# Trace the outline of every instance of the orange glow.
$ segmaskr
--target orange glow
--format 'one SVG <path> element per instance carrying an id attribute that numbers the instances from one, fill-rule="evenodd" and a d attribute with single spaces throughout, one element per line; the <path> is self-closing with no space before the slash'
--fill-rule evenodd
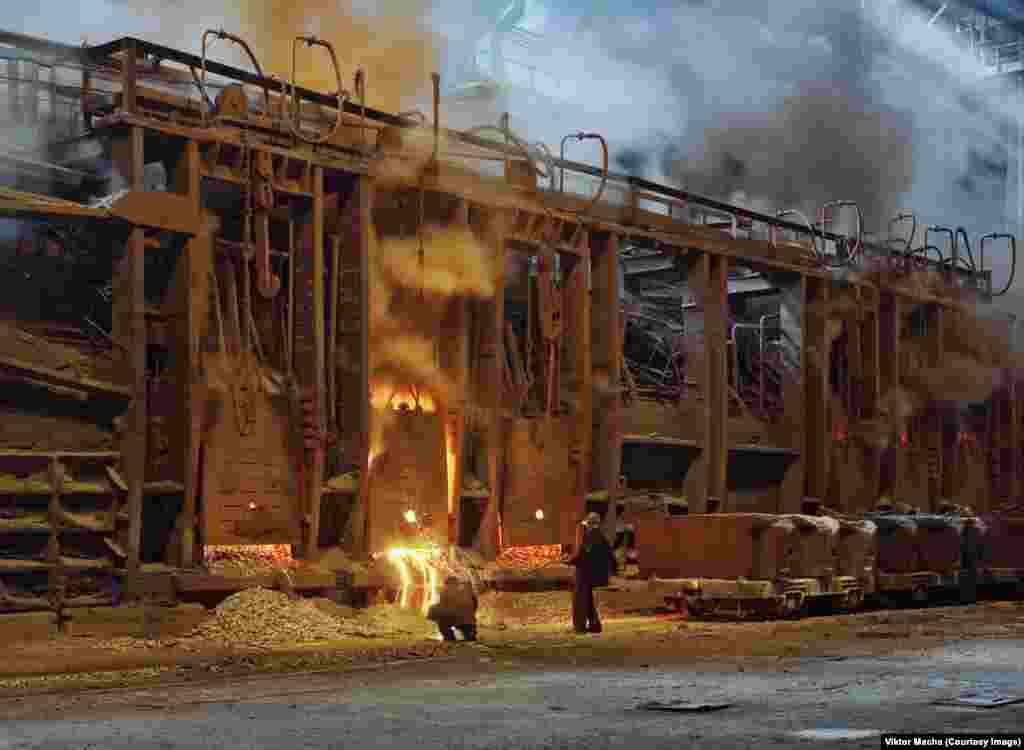
<path id="1" fill-rule="evenodd" d="M 389 408 L 394 411 L 411 410 L 420 410 L 425 413 L 431 414 L 436 412 L 436 404 L 432 396 L 424 391 L 418 390 L 411 387 L 405 387 L 385 385 L 375 385 L 371 388 L 370 395 L 371 405 L 378 410 L 384 410 Z"/>
<path id="2" fill-rule="evenodd" d="M 562 545 L 542 545 L 514 546 L 503 549 L 497 560 L 499 565 L 519 567 L 538 567 L 544 564 L 560 560 L 562 553 Z"/>
<path id="3" fill-rule="evenodd" d="M 449 514 L 454 514 L 457 501 L 456 491 L 456 429 L 454 425 L 445 431 L 446 467 L 447 474 L 446 474 L 448 498 L 448 510 Z"/>
<path id="4" fill-rule="evenodd" d="M 965 431 L 958 432 L 957 441 L 958 445 L 963 446 L 968 446 L 973 447 L 977 446 L 977 436 L 973 433 Z"/>
<path id="5" fill-rule="evenodd" d="M 425 587 L 425 594 L 421 603 L 421 612 L 425 615 L 431 606 L 439 601 L 439 585 L 440 579 L 439 564 L 440 550 L 436 548 L 405 548 L 398 547 L 388 550 L 387 559 L 395 564 L 398 569 L 401 581 L 400 604 L 402 608 L 409 608 L 412 591 L 416 586 L 413 574 L 414 570 L 419 572 L 419 576 Z"/>
<path id="6" fill-rule="evenodd" d="M 293 561 L 291 545 L 285 544 L 271 545 L 216 545 L 206 546 L 204 550 L 204 560 L 210 562 L 243 558 L 248 559 L 262 559 L 271 562 L 288 563 Z"/>

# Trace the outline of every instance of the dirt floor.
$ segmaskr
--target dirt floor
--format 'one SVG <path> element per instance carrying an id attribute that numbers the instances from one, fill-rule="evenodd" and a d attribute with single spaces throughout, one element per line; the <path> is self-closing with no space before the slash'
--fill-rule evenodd
<path id="1" fill-rule="evenodd" d="M 684 663 L 699 659 L 737 659 L 746 664 L 801 657 L 845 658 L 889 653 L 896 649 L 917 651 L 970 638 L 1017 639 L 1024 637 L 1024 603 L 994 602 L 968 606 L 892 610 L 807 618 L 799 621 L 727 622 L 698 621 L 665 609 L 660 598 L 640 584 L 626 585 L 619 589 L 599 592 L 599 606 L 606 625 L 601 636 L 580 636 L 570 632 L 570 593 L 485 593 L 479 614 L 481 643 L 475 646 L 440 642 L 432 625 L 415 612 L 382 606 L 358 613 L 323 602 L 312 602 L 315 607 L 343 621 L 342 636 L 298 645 L 285 643 L 271 646 L 231 645 L 200 635 L 155 641 L 121 637 L 112 639 L 59 637 L 44 641 L 10 644 L 0 667 L 0 696 L 91 687 L 113 687 L 165 681 L 195 680 L 270 672 L 344 669 L 366 664 L 463 655 L 470 649 L 513 659 L 522 664 L 610 667 L 628 663 L 639 667 Z"/>
<path id="2" fill-rule="evenodd" d="M 487 749 L 506 750 L 715 747 L 727 748 L 827 746 L 877 748 L 881 732 L 1019 733 L 1024 724 L 1024 606 L 1011 602 L 809 618 L 798 622 L 701 623 L 657 610 L 657 604 L 639 593 L 604 592 L 605 633 L 597 636 L 568 633 L 568 593 L 487 596 L 482 610 L 482 643 L 444 644 L 418 637 L 363 638 L 309 647 L 302 653 L 267 652 L 215 656 L 188 638 L 174 644 L 104 644 L 83 639 L 52 642 L 52 661 L 86 654 L 127 656 L 147 652 L 170 659 L 192 642 L 191 662 L 174 667 L 40 680 L 4 679 L 0 696 L 1 750 L 81 749 L 154 750 L 229 747 L 274 750 L 284 745 L 312 750 L 354 746 L 416 747 L 425 750 Z M 981 697 L 1005 702 L 994 706 L 964 706 L 962 700 Z M 673 710 L 647 710 L 653 700 Z M 46 645 L 35 644 L 30 650 L 41 657 Z"/>

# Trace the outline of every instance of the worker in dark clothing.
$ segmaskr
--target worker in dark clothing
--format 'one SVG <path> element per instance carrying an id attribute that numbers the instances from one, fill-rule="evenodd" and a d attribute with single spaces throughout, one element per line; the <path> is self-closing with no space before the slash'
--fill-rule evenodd
<path id="1" fill-rule="evenodd" d="M 466 641 L 477 641 L 476 613 L 478 608 L 478 598 L 471 583 L 461 581 L 453 576 L 449 576 L 441 589 L 438 602 L 430 608 L 427 615 L 428 619 L 436 623 L 442 636 L 445 641 L 456 641 L 455 630 L 458 630 Z"/>
<path id="2" fill-rule="evenodd" d="M 573 627 L 577 633 L 600 633 L 602 628 L 596 607 L 594 595 L 594 588 L 608 585 L 610 576 L 617 573 L 617 563 L 611 546 L 600 529 L 601 518 L 597 513 L 590 513 L 583 522 L 583 538 L 578 554 L 568 562 L 576 567 L 573 605 Z"/>

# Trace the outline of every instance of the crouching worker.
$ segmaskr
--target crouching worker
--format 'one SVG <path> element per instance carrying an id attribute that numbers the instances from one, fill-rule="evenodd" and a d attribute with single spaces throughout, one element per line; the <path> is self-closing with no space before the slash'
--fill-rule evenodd
<path id="1" fill-rule="evenodd" d="M 477 641 L 476 612 L 478 608 L 478 599 L 471 583 L 462 581 L 453 576 L 449 576 L 441 589 L 438 602 L 429 609 L 427 617 L 438 625 L 440 633 L 445 641 L 456 641 L 455 630 L 459 630 L 466 641 Z"/>

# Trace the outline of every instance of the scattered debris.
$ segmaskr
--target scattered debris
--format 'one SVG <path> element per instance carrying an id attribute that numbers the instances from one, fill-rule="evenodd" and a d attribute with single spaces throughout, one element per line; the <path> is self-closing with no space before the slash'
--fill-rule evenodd
<path id="1" fill-rule="evenodd" d="M 372 638 L 400 636 L 424 636 L 433 631 L 431 624 L 416 613 L 391 606 L 376 606 L 358 612 L 326 600 L 293 599 L 283 592 L 253 587 L 229 597 L 214 610 L 210 618 L 194 631 L 193 636 L 224 643 L 260 648 L 275 648 L 333 641 L 351 637 Z"/>
<path id="2" fill-rule="evenodd" d="M 976 688 L 963 691 L 955 698 L 947 698 L 934 701 L 932 705 L 978 708 L 996 708 L 1015 704 L 1024 703 L 1024 697 L 1009 695 L 1001 692 L 996 688 Z"/>
<path id="3" fill-rule="evenodd" d="M 696 703 L 680 700 L 663 702 L 661 701 L 650 701 L 640 704 L 637 708 L 641 710 L 686 713 L 704 713 L 722 710 L 732 707 L 735 704 L 729 703 Z"/>
<path id="4" fill-rule="evenodd" d="M 812 729 L 802 730 L 791 733 L 793 736 L 805 739 L 832 740 L 855 739 L 866 739 L 878 736 L 882 733 L 878 730 L 868 729 L 824 728 L 822 729 Z"/>

